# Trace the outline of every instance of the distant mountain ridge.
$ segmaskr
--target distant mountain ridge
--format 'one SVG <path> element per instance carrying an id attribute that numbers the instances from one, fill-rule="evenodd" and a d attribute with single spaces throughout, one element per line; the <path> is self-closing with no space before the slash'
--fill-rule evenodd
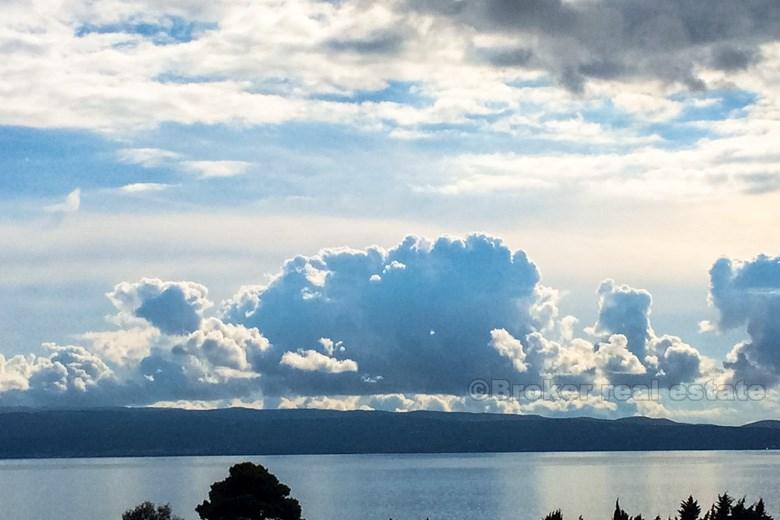
<path id="1" fill-rule="evenodd" d="M 744 425 L 746 427 L 756 427 L 771 428 L 780 429 L 780 420 L 763 420 L 755 422 Z"/>
<path id="2" fill-rule="evenodd" d="M 535 415 L 472 414 L 422 411 L 401 413 L 373 411 L 285 410 L 254 410 L 238 408 L 203 411 L 143 408 L 137 409 L 112 408 L 108 409 L 62 410 L 0 409 L 0 458 L 59 458 L 76 457 L 305 454 L 491 452 L 556 451 L 751 450 L 780 448 L 780 421 L 766 421 L 738 427 L 679 423 L 670 420 L 636 417 L 613 420 L 586 418 L 547 418 Z"/>

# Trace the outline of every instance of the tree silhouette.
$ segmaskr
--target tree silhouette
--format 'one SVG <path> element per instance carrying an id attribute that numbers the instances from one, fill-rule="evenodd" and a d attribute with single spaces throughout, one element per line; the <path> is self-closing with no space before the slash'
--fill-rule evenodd
<path id="1" fill-rule="evenodd" d="M 761 518 L 765 518 L 769 515 L 766 514 L 765 507 L 764 503 L 762 498 L 759 498 L 758 502 L 755 505 L 755 512 L 757 517 Z"/>
<path id="2" fill-rule="evenodd" d="M 728 520 L 731 514 L 733 502 L 734 502 L 733 498 L 728 495 L 728 493 L 724 492 L 723 495 L 718 495 L 717 501 L 714 506 L 714 514 L 711 520 Z"/>
<path id="3" fill-rule="evenodd" d="M 172 515 L 171 507 L 167 504 L 158 506 L 148 501 L 137 506 L 133 509 L 126 511 L 122 516 L 122 520 L 182 520 L 180 517 Z"/>
<path id="4" fill-rule="evenodd" d="M 615 506 L 615 510 L 613 514 L 613 520 L 630 520 L 630 518 L 628 514 L 620 507 L 619 502 L 619 498 L 616 502 Z"/>
<path id="5" fill-rule="evenodd" d="M 701 520 L 774 520 L 771 516 L 767 514 L 765 505 L 762 498 L 750 506 L 746 506 L 746 497 L 735 502 L 725 491 L 723 495 L 718 495 L 717 504 L 713 504 Z M 701 507 L 693 497 L 689 495 L 687 499 L 683 500 L 678 511 L 678 516 L 673 520 L 698 520 L 701 513 Z M 615 504 L 615 509 L 613 515 L 613 520 L 643 520 L 642 514 L 631 517 L 620 506 L 618 499 Z M 545 516 L 542 520 L 564 520 L 559 509 Z M 661 516 L 656 516 L 654 520 L 661 520 Z M 578 520 L 583 520 L 581 515 Z"/>
<path id="6" fill-rule="evenodd" d="M 690 496 L 685 500 L 681 503 L 680 509 L 678 510 L 679 520 L 698 520 L 699 516 L 701 512 L 701 508 L 696 500 L 691 496 Z"/>
<path id="7" fill-rule="evenodd" d="M 202 520 L 301 520 L 301 508 L 297 500 L 289 496 L 290 488 L 283 484 L 263 466 L 245 462 L 231 467 L 228 476 L 225 480 L 212 484 L 209 494 L 209 498 L 197 507 L 196 511 Z"/>

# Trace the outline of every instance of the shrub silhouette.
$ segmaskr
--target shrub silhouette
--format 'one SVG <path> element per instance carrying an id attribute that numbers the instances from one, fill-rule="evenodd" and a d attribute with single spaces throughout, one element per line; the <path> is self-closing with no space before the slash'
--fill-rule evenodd
<path id="1" fill-rule="evenodd" d="M 246 462 L 232 466 L 226 479 L 212 484 L 208 499 L 195 508 L 202 520 L 301 520 L 301 508 L 297 500 L 289 496 L 290 488 L 283 484 L 263 466 Z"/>
<path id="2" fill-rule="evenodd" d="M 167 504 L 158 506 L 152 503 L 147 501 L 122 514 L 122 520 L 182 520 L 180 517 L 172 515 L 171 507 Z"/>

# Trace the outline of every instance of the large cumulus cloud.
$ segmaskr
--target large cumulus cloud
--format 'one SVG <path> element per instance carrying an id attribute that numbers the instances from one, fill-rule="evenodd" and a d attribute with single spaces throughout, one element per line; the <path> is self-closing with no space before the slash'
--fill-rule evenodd
<path id="1" fill-rule="evenodd" d="M 734 346 L 724 363 L 725 368 L 730 369 L 733 381 L 753 384 L 776 385 L 780 379 L 780 258 L 761 255 L 749 261 L 739 261 L 722 258 L 715 263 L 710 271 L 710 299 L 719 312 L 719 319 L 713 325 L 722 331 L 745 326 L 750 339 Z"/>
<path id="2" fill-rule="evenodd" d="M 473 378 L 489 376 L 514 378 L 517 366 L 489 344 L 491 330 L 501 328 L 520 338 L 539 327 L 533 310 L 539 299 L 539 272 L 522 251 L 512 251 L 498 239 L 475 235 L 463 240 L 443 237 L 431 242 L 412 236 L 388 251 L 377 248 L 362 250 L 338 249 L 324 251 L 315 257 L 297 257 L 286 263 L 281 274 L 267 287 L 244 293 L 225 308 L 225 319 L 262 330 L 271 342 L 273 355 L 261 365 L 267 376 L 264 383 L 268 391 L 321 392 L 323 384 L 356 394 L 397 392 L 462 393 Z M 344 371 L 324 377 L 322 371 L 298 370 L 295 374 L 289 370 L 301 364 L 279 362 L 287 351 L 315 347 L 323 337 L 340 342 L 343 348 L 333 356 L 355 360 L 360 372 Z"/>

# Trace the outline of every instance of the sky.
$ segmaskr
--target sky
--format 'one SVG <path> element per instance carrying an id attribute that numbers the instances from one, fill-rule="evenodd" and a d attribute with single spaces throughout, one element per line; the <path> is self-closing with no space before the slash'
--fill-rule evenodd
<path id="1" fill-rule="evenodd" d="M 101 1 L 0 1 L 0 406 L 165 406 L 477 411 L 618 417 L 639 414 L 688 421 L 736 424 L 780 416 L 780 154 L 780 4 L 773 0 L 473 0 Z M 730 390 L 741 385 L 761 387 L 760 397 L 696 399 L 691 389 Z M 615 396 L 614 385 L 658 387 L 655 398 Z M 538 398 L 521 389 L 547 384 L 578 387 Z M 471 395 L 473 381 L 488 382 L 488 395 Z"/>

